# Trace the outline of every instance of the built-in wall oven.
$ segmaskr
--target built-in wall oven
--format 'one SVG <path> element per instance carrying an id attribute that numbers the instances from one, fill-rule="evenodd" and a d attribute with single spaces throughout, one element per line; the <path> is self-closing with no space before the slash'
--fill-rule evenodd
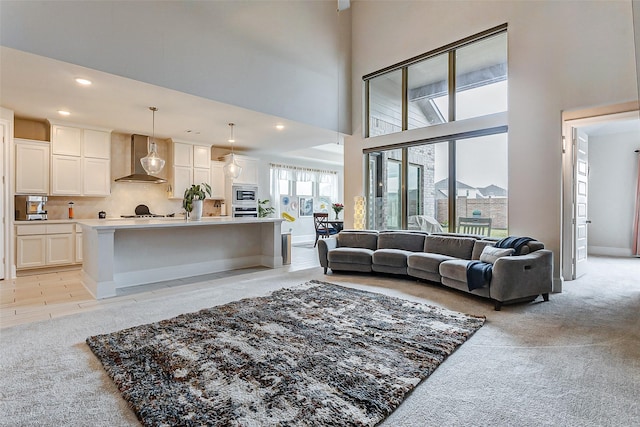
<path id="1" fill-rule="evenodd" d="M 250 185 L 232 185 L 232 202 L 231 211 L 233 217 L 258 217 L 258 187 Z"/>

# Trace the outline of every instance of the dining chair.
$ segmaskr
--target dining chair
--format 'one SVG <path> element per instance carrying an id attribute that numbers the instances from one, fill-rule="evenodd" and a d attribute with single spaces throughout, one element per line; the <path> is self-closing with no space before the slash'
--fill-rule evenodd
<path id="1" fill-rule="evenodd" d="M 336 229 L 329 224 L 328 213 L 313 213 L 315 230 L 316 235 L 315 237 L 314 248 L 317 244 L 319 237 L 325 238 L 329 237 L 338 233 Z"/>

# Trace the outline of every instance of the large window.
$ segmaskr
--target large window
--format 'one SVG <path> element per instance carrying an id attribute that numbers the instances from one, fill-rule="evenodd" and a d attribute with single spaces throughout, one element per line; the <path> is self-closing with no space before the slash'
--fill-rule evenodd
<path id="1" fill-rule="evenodd" d="M 507 39 L 506 24 L 487 31 L 363 77 L 365 84 L 366 108 L 366 122 L 365 137 L 374 137 L 507 111 Z"/>
<path id="2" fill-rule="evenodd" d="M 333 171 L 306 168 L 284 165 L 270 164 L 271 178 L 271 205 L 276 208 L 276 212 L 279 217 L 284 211 L 293 218 L 304 217 L 310 217 L 313 212 L 331 212 L 331 204 L 338 202 L 339 193 L 337 173 Z M 302 204 L 309 207 L 309 209 L 301 209 Z"/>
<path id="3" fill-rule="evenodd" d="M 466 232 L 460 223 L 479 221 L 489 224 L 482 234 L 493 237 L 503 237 L 507 235 L 507 195 L 508 191 L 507 174 L 507 133 L 414 145 L 401 149 L 377 150 L 368 153 L 369 177 L 369 228 L 381 230 L 408 229 L 436 232 Z M 402 188 L 406 188 L 406 207 L 403 208 L 403 195 Z M 455 161 L 448 155 L 454 146 Z M 407 173 L 403 174 L 402 162 L 407 163 Z"/>
<path id="4" fill-rule="evenodd" d="M 381 230 L 406 228 L 430 231 L 464 232 L 463 223 L 478 222 L 490 224 L 483 233 L 496 237 L 507 235 L 507 137 L 506 124 L 484 128 L 480 125 L 463 133 L 452 131 L 450 135 L 399 143 L 379 149 L 365 149 L 368 171 L 368 227 Z M 366 138 L 438 125 L 443 129 L 457 121 L 482 117 L 507 111 L 507 31 L 503 25 L 364 77 L 367 121 Z"/>

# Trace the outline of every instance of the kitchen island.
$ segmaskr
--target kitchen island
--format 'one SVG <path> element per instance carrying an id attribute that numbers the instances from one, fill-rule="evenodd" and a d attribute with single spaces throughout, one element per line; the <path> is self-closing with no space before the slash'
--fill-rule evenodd
<path id="1" fill-rule="evenodd" d="M 196 221 L 174 218 L 147 219 L 79 220 L 83 233 L 83 284 L 98 299 L 116 296 L 117 289 L 235 269 L 256 266 L 275 268 L 282 266 L 281 228 L 282 218 L 249 218 L 211 217 Z"/>

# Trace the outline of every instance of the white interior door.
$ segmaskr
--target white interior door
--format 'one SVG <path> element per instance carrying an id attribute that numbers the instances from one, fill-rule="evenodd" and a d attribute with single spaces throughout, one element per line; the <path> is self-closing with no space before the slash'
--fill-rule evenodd
<path id="1" fill-rule="evenodd" d="M 576 128 L 572 128 L 572 134 L 574 149 L 574 222 L 573 280 L 586 273 L 588 238 L 588 176 L 589 172 L 588 153 L 588 136 L 583 132 Z"/>

